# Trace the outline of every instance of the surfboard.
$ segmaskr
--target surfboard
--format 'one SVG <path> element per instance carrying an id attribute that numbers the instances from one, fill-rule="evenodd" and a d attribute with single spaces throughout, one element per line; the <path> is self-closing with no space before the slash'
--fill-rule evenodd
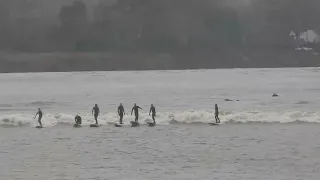
<path id="1" fill-rule="evenodd" d="M 132 126 L 132 127 L 136 127 L 140 126 L 139 122 L 132 121 L 130 122 Z"/>
<path id="2" fill-rule="evenodd" d="M 77 127 L 82 127 L 82 125 L 80 124 L 75 124 L 72 126 Z"/>
<path id="3" fill-rule="evenodd" d="M 217 123 L 208 123 L 209 125 L 214 126 L 219 126 L 219 124 Z"/>
<path id="4" fill-rule="evenodd" d="M 90 124 L 90 127 L 99 127 L 99 125 L 97 124 Z"/>
<path id="5" fill-rule="evenodd" d="M 37 126 L 34 128 L 43 128 L 43 126 Z"/>
<path id="6" fill-rule="evenodd" d="M 123 127 L 123 124 L 116 123 L 114 126 L 117 127 Z"/>
<path id="7" fill-rule="evenodd" d="M 156 125 L 156 123 L 152 122 L 147 122 L 148 126 L 152 127 Z"/>

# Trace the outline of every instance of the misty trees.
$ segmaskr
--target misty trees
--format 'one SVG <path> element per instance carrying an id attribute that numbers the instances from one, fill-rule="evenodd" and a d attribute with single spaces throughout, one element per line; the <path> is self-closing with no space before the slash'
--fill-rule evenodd
<path id="1" fill-rule="evenodd" d="M 284 47 L 290 47 L 290 38 L 288 35 L 291 30 L 299 34 L 309 29 L 318 29 L 319 25 L 318 20 L 317 20 L 320 15 L 318 10 L 320 7 L 319 1 L 313 0 L 280 0 L 282 1 L 274 0 L 253 0 L 250 11 L 250 17 L 246 17 L 250 19 L 250 24 L 249 33 L 250 43 L 254 46 L 260 45 L 263 46 L 279 48 Z"/>
<path id="2" fill-rule="evenodd" d="M 64 6 L 61 9 L 59 13 L 60 26 L 59 26 L 57 34 L 58 41 L 60 48 L 64 49 L 73 50 L 86 50 L 82 47 L 80 46 L 85 46 L 85 42 L 88 25 L 87 16 L 87 12 L 86 5 L 81 1 L 74 1 L 72 5 Z"/>
<path id="3" fill-rule="evenodd" d="M 116 0 L 114 4 L 103 0 L 93 7 L 89 6 L 86 1 L 77 0 L 68 5 L 63 5 L 57 14 L 56 21 L 49 21 L 41 16 L 41 6 L 36 4 L 41 0 L 33 0 L 26 4 L 20 1 L 1 0 L 0 5 L 0 48 L 24 51 L 115 51 L 128 52 L 136 51 L 145 52 L 163 52 L 174 53 L 184 52 L 223 51 L 228 50 L 241 51 L 245 48 L 291 48 L 289 33 L 292 29 L 298 34 L 308 29 L 320 30 L 320 24 L 317 20 L 320 16 L 320 1 L 316 0 L 227 0 Z M 9 10 L 16 7 L 16 11 Z M 34 12 L 39 15 L 34 16 Z"/>
<path id="4" fill-rule="evenodd" d="M 100 33 L 102 39 L 112 43 L 108 47 L 113 49 L 140 50 L 154 52 L 196 51 L 202 49 L 212 49 L 225 46 L 238 47 L 241 43 L 241 35 L 240 24 L 237 12 L 231 8 L 222 8 L 217 7 L 221 1 L 217 0 L 217 3 L 211 3 L 214 1 L 202 0 L 197 1 L 189 0 L 164 0 L 160 1 L 156 0 L 122 0 L 111 6 L 102 6 L 96 9 L 95 27 L 94 30 L 96 32 L 98 28 L 102 28 L 106 34 Z"/>
<path id="5" fill-rule="evenodd" d="M 9 17 L 9 12 L 7 7 L 5 1 L 0 1 L 0 48 L 5 48 L 5 42 L 9 41 L 8 40 L 8 33 Z"/>

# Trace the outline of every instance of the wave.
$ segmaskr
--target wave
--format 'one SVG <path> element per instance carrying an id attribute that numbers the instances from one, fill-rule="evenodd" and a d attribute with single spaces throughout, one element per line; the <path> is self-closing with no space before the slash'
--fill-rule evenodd
<path id="1" fill-rule="evenodd" d="M 302 105 L 306 105 L 310 103 L 309 101 L 299 101 L 295 104 Z"/>
<path id="2" fill-rule="evenodd" d="M 320 123 L 320 112 L 301 112 L 297 111 L 291 112 L 262 112 L 259 111 L 255 112 L 221 112 L 220 114 L 221 124 L 230 124 L 267 123 Z M 194 124 L 209 123 L 214 121 L 214 116 L 212 112 L 206 111 L 181 111 L 179 112 L 171 112 L 159 113 L 156 118 L 157 124 L 165 125 L 174 124 Z M 0 127 L 32 127 L 37 125 L 37 120 L 33 119 L 35 115 L 25 114 L 14 114 L 8 115 L 0 116 Z M 42 122 L 44 126 L 48 127 L 52 127 L 58 125 L 69 125 L 74 123 L 74 118 L 75 114 L 44 114 Z M 120 117 L 115 113 L 110 113 L 106 114 L 102 114 L 99 118 L 99 124 L 110 125 L 118 122 Z M 91 114 L 80 114 L 82 117 L 84 125 L 88 125 L 95 122 Z M 151 121 L 151 117 L 147 114 L 141 113 L 139 119 L 139 123 L 143 124 L 147 121 Z M 124 123 L 129 124 L 133 119 L 134 121 L 134 116 L 126 115 L 124 117 Z"/>
<path id="3" fill-rule="evenodd" d="M 52 101 L 36 101 L 32 102 L 26 104 L 28 105 L 35 106 L 48 106 L 56 104 L 56 102 Z"/>
<path id="4" fill-rule="evenodd" d="M 9 108 L 14 106 L 10 104 L 0 104 L 0 108 Z"/>

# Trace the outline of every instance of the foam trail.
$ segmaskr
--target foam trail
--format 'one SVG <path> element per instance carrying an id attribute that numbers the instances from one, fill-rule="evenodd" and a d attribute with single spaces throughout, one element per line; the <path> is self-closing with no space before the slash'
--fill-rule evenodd
<path id="1" fill-rule="evenodd" d="M 256 112 L 221 112 L 220 115 L 221 123 L 228 123 L 226 124 L 235 123 L 291 123 L 295 122 L 308 123 L 320 123 L 320 112 L 301 112 L 297 111 L 287 112 L 262 112 L 258 111 Z M 166 125 L 177 123 L 180 124 L 207 123 L 214 121 L 214 116 L 212 112 L 206 111 L 182 111 L 172 112 L 158 113 L 156 119 L 157 124 Z M 33 119 L 35 115 L 25 114 L 14 114 L 10 115 L 6 115 L 0 116 L 0 127 L 21 127 L 26 126 L 33 127 L 38 125 L 37 119 Z M 75 114 L 67 114 L 61 113 L 59 114 L 44 114 L 42 122 L 45 127 L 52 127 L 58 125 L 70 125 L 74 123 L 74 118 Z M 119 120 L 118 114 L 114 113 L 110 113 L 106 114 L 102 114 L 99 118 L 99 124 L 107 125 L 110 124 L 117 123 Z M 84 125 L 89 125 L 95 122 L 91 114 L 80 114 L 82 117 Z M 146 120 L 151 120 L 151 116 L 145 113 L 141 113 L 139 117 L 139 122 L 144 125 Z M 128 125 L 134 120 L 134 116 L 128 115 L 126 114 L 124 117 L 124 123 Z"/>

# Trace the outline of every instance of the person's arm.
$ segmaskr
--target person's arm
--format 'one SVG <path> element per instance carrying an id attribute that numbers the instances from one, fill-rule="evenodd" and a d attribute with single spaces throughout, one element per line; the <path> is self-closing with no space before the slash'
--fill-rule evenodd
<path id="1" fill-rule="evenodd" d="M 39 111 L 38 111 L 35 116 L 34 119 L 36 118 L 36 117 L 39 113 Z"/>
<path id="2" fill-rule="evenodd" d="M 138 108 L 142 110 L 142 108 L 138 106 Z"/>
<path id="3" fill-rule="evenodd" d="M 100 109 L 98 107 L 98 115 L 100 115 Z"/>
<path id="4" fill-rule="evenodd" d="M 92 110 L 92 115 L 94 111 L 94 107 Z"/>
<path id="5" fill-rule="evenodd" d="M 134 108 L 132 108 L 131 115 L 132 115 Z"/>
<path id="6" fill-rule="evenodd" d="M 149 116 L 152 110 L 152 108 L 150 108 L 149 114 Z"/>

